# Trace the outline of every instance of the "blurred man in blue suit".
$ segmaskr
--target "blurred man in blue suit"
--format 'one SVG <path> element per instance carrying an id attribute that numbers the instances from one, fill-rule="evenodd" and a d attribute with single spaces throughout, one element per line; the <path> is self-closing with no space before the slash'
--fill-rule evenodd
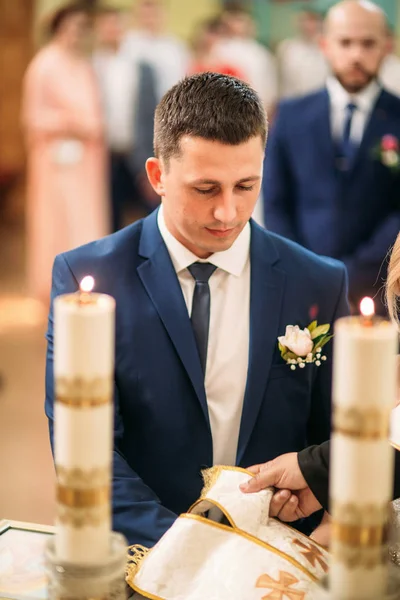
<path id="1" fill-rule="evenodd" d="M 326 19 L 323 46 L 332 71 L 325 89 L 299 99 L 282 101 L 267 146 L 264 181 L 265 223 L 267 228 L 295 241 L 317 253 L 340 259 L 346 264 L 349 276 L 350 298 L 355 306 L 364 295 L 377 295 L 378 310 L 384 311 L 380 291 L 386 270 L 385 258 L 400 229 L 400 170 L 399 151 L 400 129 L 400 100 L 380 87 L 377 75 L 387 49 L 387 29 L 385 15 L 376 4 L 355 0 L 345 0 L 331 9 Z"/>
<path id="2" fill-rule="evenodd" d="M 54 266 L 52 298 L 78 289 L 78 283 L 87 273 L 95 276 L 96 290 L 116 297 L 115 425 L 113 485 L 113 527 L 127 536 L 129 542 L 152 546 L 174 522 L 199 497 L 202 487 L 201 470 L 219 464 L 243 466 L 264 462 L 279 455 L 325 441 L 330 435 L 331 347 L 327 346 L 328 360 L 319 367 L 314 364 L 292 370 L 281 357 L 277 339 L 289 324 L 306 327 L 318 311 L 319 323 L 331 323 L 348 312 L 345 267 L 334 260 L 321 258 L 298 246 L 257 226 L 250 218 L 260 190 L 267 125 L 262 102 L 249 86 L 230 76 L 206 73 L 187 78 L 168 91 L 158 106 L 155 117 L 155 156 L 146 163 L 148 178 L 163 203 L 152 215 L 106 238 L 56 257 Z M 46 409 L 52 439 L 54 414 L 53 359 L 53 311 L 49 316 L 46 388 Z"/>

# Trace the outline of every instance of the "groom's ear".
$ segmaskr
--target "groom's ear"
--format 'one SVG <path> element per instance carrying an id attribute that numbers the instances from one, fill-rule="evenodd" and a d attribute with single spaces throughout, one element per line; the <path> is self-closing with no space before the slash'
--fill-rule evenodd
<path id="1" fill-rule="evenodd" d="M 147 160 L 145 165 L 146 169 L 147 176 L 151 185 L 156 193 L 160 196 L 164 196 L 165 190 L 163 180 L 163 168 L 159 158 L 152 157 Z"/>

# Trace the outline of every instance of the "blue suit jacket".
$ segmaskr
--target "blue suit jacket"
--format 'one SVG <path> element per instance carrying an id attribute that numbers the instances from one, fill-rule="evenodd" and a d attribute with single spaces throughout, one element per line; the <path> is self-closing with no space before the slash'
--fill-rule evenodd
<path id="1" fill-rule="evenodd" d="M 54 264 L 52 299 L 59 294 L 76 291 L 81 278 L 90 272 L 95 278 L 97 291 L 111 294 L 116 300 L 115 429 L 113 488 L 113 509 L 114 529 L 123 532 L 131 542 L 152 546 L 171 525 L 178 514 L 185 512 L 198 497 L 202 488 L 201 470 L 213 464 L 212 440 L 203 377 L 191 324 L 183 295 L 168 252 L 159 232 L 156 213 L 110 236 L 57 257 Z M 331 370 L 330 359 L 319 368 L 314 365 L 292 371 L 281 359 L 277 345 L 277 337 L 284 333 L 287 324 L 308 325 L 310 307 L 319 307 L 318 321 L 330 323 L 347 312 L 345 268 L 340 263 L 318 257 L 290 242 L 268 233 L 252 222 L 251 251 L 251 294 L 249 367 L 237 455 L 237 464 L 244 467 L 269 460 L 285 452 L 298 450 L 329 438 Z M 46 413 L 49 419 L 51 438 L 53 430 L 53 312 L 49 317 L 46 386 Z M 232 330 L 232 344 L 236 340 Z"/>
<path id="2" fill-rule="evenodd" d="M 384 91 L 381 92 L 366 128 L 361 144 L 353 160 L 347 165 L 341 160 L 331 136 L 330 121 L 330 105 L 327 89 L 305 97 L 281 102 L 267 145 L 263 191 L 265 206 L 265 222 L 268 229 L 294 240 L 317 253 L 342 260 L 348 268 L 351 299 L 358 300 L 360 296 L 378 291 L 385 276 L 385 266 L 381 271 L 381 266 L 400 229 L 400 172 L 394 173 L 373 155 L 385 134 L 390 134 L 400 140 L 400 99 Z"/>

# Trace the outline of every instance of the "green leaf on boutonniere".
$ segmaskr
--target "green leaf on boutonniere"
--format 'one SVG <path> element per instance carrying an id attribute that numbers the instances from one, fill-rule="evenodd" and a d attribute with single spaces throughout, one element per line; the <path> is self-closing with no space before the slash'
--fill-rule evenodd
<path id="1" fill-rule="evenodd" d="M 288 349 L 284 346 L 279 342 L 278 341 L 278 346 L 282 356 L 284 355 L 287 350 Z"/>
<path id="2" fill-rule="evenodd" d="M 300 357 L 294 353 L 289 351 L 282 355 L 283 359 L 287 361 L 288 360 L 296 360 Z"/>
<path id="3" fill-rule="evenodd" d="M 330 328 L 330 324 L 325 324 L 317 327 L 312 331 L 311 335 L 311 339 L 314 340 L 319 337 L 328 333 Z"/>
<path id="4" fill-rule="evenodd" d="M 317 325 L 317 321 L 315 319 L 307 328 L 310 332 L 311 333 L 316 329 Z"/>
<path id="5" fill-rule="evenodd" d="M 319 340 L 315 342 L 314 348 L 314 352 L 318 347 L 318 349 L 322 349 L 333 337 L 333 335 L 325 335 L 318 339 Z"/>

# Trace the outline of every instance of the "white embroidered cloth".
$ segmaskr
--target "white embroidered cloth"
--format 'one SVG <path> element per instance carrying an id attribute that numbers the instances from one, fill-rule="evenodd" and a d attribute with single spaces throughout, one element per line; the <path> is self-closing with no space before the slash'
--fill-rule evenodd
<path id="1" fill-rule="evenodd" d="M 243 494 L 238 487 L 252 475 L 244 470 L 228 467 L 215 467 L 205 472 L 205 486 L 201 498 L 193 505 L 188 513 L 181 515 L 151 551 L 133 546 L 127 577 L 128 584 L 141 596 L 155 600 L 242 600 L 284 600 L 316 600 L 318 593 L 317 581 L 328 571 L 328 553 L 319 545 L 291 528 L 268 516 L 272 490 L 265 490 L 256 494 Z M 230 525 L 216 523 L 200 515 L 214 506 L 218 507 L 224 514 Z"/>

